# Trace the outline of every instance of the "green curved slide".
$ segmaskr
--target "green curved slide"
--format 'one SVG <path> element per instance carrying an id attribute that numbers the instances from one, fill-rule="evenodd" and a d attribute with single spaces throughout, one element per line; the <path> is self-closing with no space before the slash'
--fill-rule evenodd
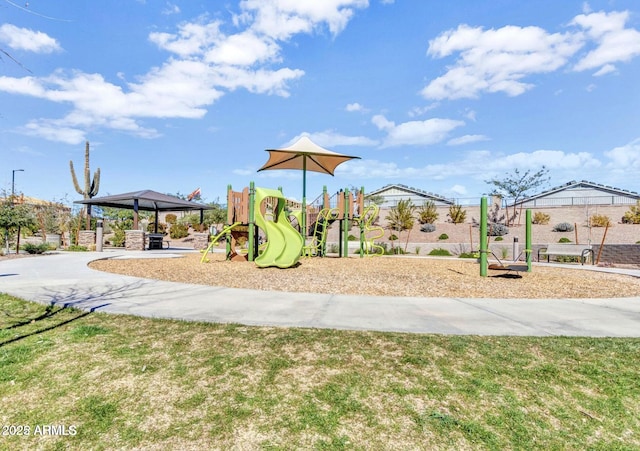
<path id="1" fill-rule="evenodd" d="M 259 188 L 255 188 L 255 222 L 257 226 L 263 230 L 266 236 L 267 244 L 265 249 L 259 256 L 255 258 L 255 264 L 260 267 L 270 267 L 274 266 L 282 268 L 288 268 L 296 264 L 300 258 L 304 242 L 302 237 L 298 231 L 292 226 L 284 209 L 284 202 L 279 202 L 275 208 L 274 215 L 275 221 L 270 221 L 266 220 L 261 213 L 260 206 L 265 198 L 270 197 L 284 199 L 283 194 L 278 190 Z"/>

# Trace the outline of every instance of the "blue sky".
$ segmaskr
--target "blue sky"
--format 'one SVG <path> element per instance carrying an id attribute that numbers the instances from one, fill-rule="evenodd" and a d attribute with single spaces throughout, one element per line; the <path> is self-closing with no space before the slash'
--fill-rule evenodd
<path id="1" fill-rule="evenodd" d="M 518 169 L 535 171 L 547 165 L 552 186 L 580 179 L 640 192 L 640 3 L 635 0 L 540 0 L 533 2 L 510 0 L 435 2 L 420 0 L 275 0 L 209 1 L 121 0 L 90 2 L 0 0 L 0 50 L 0 81 L 0 189 L 11 190 L 11 169 L 26 169 L 16 175 L 16 190 L 37 198 L 78 200 L 69 173 L 69 159 L 82 173 L 85 140 L 91 141 L 91 169 L 101 168 L 100 196 L 142 189 L 187 194 L 200 186 L 205 201 L 224 200 L 228 183 L 239 189 L 253 181 L 264 188 L 282 186 L 287 197 L 301 198 L 302 173 L 295 171 L 257 171 L 267 160 L 265 149 L 287 145 L 303 134 L 330 150 L 362 157 L 339 166 L 334 177 L 311 173 L 306 181 L 309 201 L 327 185 L 330 192 L 359 185 L 370 191 L 392 183 L 401 183 L 453 198 L 477 198 L 491 189 L 486 180 Z"/>

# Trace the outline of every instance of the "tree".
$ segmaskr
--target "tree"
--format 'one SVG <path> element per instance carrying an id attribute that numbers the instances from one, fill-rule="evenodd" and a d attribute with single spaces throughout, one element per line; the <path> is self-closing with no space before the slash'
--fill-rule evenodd
<path id="1" fill-rule="evenodd" d="M 9 245 L 9 236 L 22 227 L 31 227 L 34 225 L 35 221 L 32 211 L 27 205 L 21 204 L 14 205 L 10 202 L 4 201 L 0 206 L 0 228 L 4 229 L 5 233 L 5 244 L 8 251 Z"/>
<path id="2" fill-rule="evenodd" d="M 399 201 L 397 205 L 390 209 L 389 213 L 385 218 L 388 222 L 388 228 L 398 232 L 399 234 L 404 231 L 409 230 L 406 240 L 404 252 L 406 252 L 411 231 L 415 223 L 415 218 L 413 215 L 416 208 L 409 199 Z M 392 245 L 393 247 L 393 240 Z"/>
<path id="3" fill-rule="evenodd" d="M 507 210 L 507 225 L 513 225 L 515 220 L 519 216 L 516 210 L 516 206 L 520 200 L 524 199 L 530 191 L 543 185 L 549 182 L 548 174 L 549 170 L 543 165 L 542 168 L 533 174 L 530 169 L 521 174 L 517 168 L 511 174 L 506 174 L 504 178 L 487 180 L 485 182 L 494 186 L 494 189 L 488 194 L 496 195 L 513 200 L 514 212 L 510 215 Z"/>

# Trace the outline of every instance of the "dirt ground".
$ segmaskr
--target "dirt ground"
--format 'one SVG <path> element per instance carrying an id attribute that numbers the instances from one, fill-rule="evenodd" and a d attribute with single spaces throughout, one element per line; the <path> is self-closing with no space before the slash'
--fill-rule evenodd
<path id="1" fill-rule="evenodd" d="M 404 257 L 398 256 L 361 258 L 302 258 L 298 266 L 288 269 L 268 268 L 260 269 L 254 263 L 224 261 L 224 254 L 210 254 L 210 263 L 200 263 L 201 254 L 193 253 L 179 258 L 102 260 L 91 263 L 90 267 L 98 270 L 140 277 L 188 283 L 262 290 L 340 294 L 392 296 L 486 298 L 596 298 L 640 296 L 640 278 L 577 269 L 577 265 L 567 265 L 566 269 L 534 265 L 531 273 L 521 272 L 522 278 L 501 278 L 506 272 L 489 270 L 489 277 L 479 277 L 479 265 L 475 260 Z"/>

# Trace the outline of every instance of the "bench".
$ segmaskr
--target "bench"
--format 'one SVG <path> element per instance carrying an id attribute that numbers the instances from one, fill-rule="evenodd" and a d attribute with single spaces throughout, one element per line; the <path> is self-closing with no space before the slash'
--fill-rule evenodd
<path id="1" fill-rule="evenodd" d="M 163 249 L 163 245 L 166 245 L 166 249 L 169 249 L 170 242 L 164 239 L 163 234 L 147 234 L 148 242 L 148 249 L 150 250 L 159 249 Z"/>
<path id="2" fill-rule="evenodd" d="M 538 261 L 540 261 L 540 254 L 546 254 L 548 263 L 550 260 L 550 256 L 575 256 L 580 257 L 581 264 L 584 265 L 586 258 L 590 256 L 592 265 L 594 262 L 594 253 L 591 245 L 569 244 L 550 244 L 545 247 L 538 248 Z"/>

